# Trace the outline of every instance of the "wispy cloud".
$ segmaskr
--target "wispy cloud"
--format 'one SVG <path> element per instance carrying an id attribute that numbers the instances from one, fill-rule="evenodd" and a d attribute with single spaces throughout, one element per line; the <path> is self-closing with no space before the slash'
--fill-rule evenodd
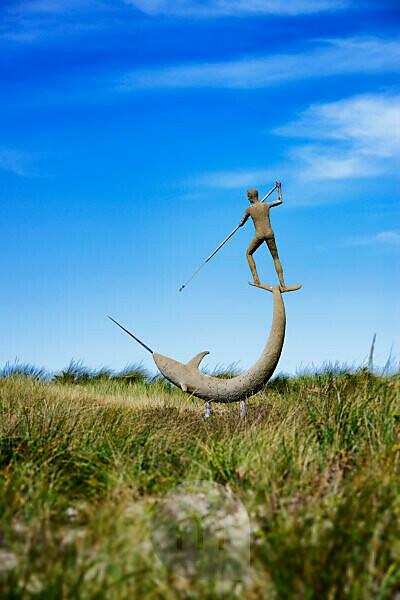
<path id="1" fill-rule="evenodd" d="M 349 150 L 344 152 L 341 148 L 333 144 L 331 146 L 309 145 L 304 145 L 292 148 L 287 152 L 292 162 L 292 175 L 303 181 L 320 180 L 339 180 L 344 179 L 374 177 L 382 174 L 385 170 L 384 165 L 379 164 L 371 159 L 364 158 Z"/>
<path id="2" fill-rule="evenodd" d="M 275 14 L 290 16 L 342 9 L 350 5 L 350 0 L 204 0 L 124 0 L 129 4 L 150 15 L 167 15 L 183 17 L 215 17 Z"/>
<path id="3" fill-rule="evenodd" d="M 52 38 L 95 30 L 104 27 L 105 22 L 102 16 L 113 8 L 103 0 L 26 0 L 11 5 L 4 10 L 2 23 L 0 25 L 0 39 L 7 42 L 26 43 L 34 42 L 44 38 Z"/>
<path id="4" fill-rule="evenodd" d="M 376 240 L 383 243 L 396 244 L 400 244 L 400 232 L 398 231 L 384 231 L 380 233 L 379 233 L 375 236 Z"/>
<path id="5" fill-rule="evenodd" d="M 346 245 L 353 246 L 360 246 L 378 244 L 393 245 L 397 246 L 400 245 L 400 231 L 391 230 L 389 231 L 384 231 L 374 234 L 366 236 L 362 236 L 354 238 L 348 241 Z"/>
<path id="6" fill-rule="evenodd" d="M 7 171 L 19 176 L 25 176 L 28 174 L 27 169 L 27 159 L 26 155 L 14 149 L 0 148 L 0 169 Z"/>
<path id="7" fill-rule="evenodd" d="M 207 173 L 192 177 L 188 182 L 191 186 L 221 189 L 235 189 L 258 185 L 264 185 L 274 179 L 274 174 L 270 171 L 264 169 L 252 170 L 248 170 L 226 171 L 222 171 Z"/>
<path id="8" fill-rule="evenodd" d="M 389 173 L 397 174 L 400 156 L 400 96 L 385 94 L 356 96 L 330 103 L 313 105 L 300 114 L 297 120 L 274 130 L 273 134 L 295 138 L 301 138 L 301 143 L 288 148 L 283 158 L 271 169 L 250 168 L 245 170 L 224 171 L 207 173 L 194 177 L 190 181 L 191 185 L 219 189 L 237 189 L 249 186 L 262 186 L 280 177 L 292 188 L 300 186 L 309 186 L 310 182 L 324 181 L 324 188 L 329 181 L 338 186 L 338 182 L 375 177 Z"/>
<path id="9" fill-rule="evenodd" d="M 299 115 L 298 119 L 284 126 L 275 129 L 275 133 L 280 135 L 318 140 L 330 140 L 350 143 L 362 155 L 389 157 L 396 153 L 400 152 L 400 96 L 384 94 L 365 94 L 330 103 L 313 105 Z"/>
<path id="10" fill-rule="evenodd" d="M 10 10 L 13 14 L 55 14 L 81 11 L 89 8 L 98 7 L 102 4 L 100 0 L 25 0 L 14 5 Z"/>
<path id="11" fill-rule="evenodd" d="M 137 70 L 126 74 L 117 85 L 124 90 L 172 88 L 224 88 L 241 89 L 262 88 L 280 83 L 304 79 L 361 73 L 400 72 L 400 39 L 388 39 L 353 37 L 351 38 L 322 40 L 310 50 L 301 53 L 273 55 L 225 62 L 170 66 L 146 70 Z"/>
<path id="12" fill-rule="evenodd" d="M 395 169 L 400 157 L 400 96 L 383 94 L 357 96 L 331 103 L 313 105 L 299 115 L 297 120 L 275 130 L 275 134 L 299 138 L 310 143 L 300 145 L 291 149 L 290 154 L 292 159 L 297 162 L 303 179 L 344 179 L 358 177 L 372 177 Z"/>

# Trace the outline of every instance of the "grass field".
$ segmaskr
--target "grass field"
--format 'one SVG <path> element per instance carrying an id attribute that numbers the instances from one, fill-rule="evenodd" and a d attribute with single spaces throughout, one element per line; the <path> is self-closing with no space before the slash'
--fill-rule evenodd
<path id="1" fill-rule="evenodd" d="M 159 380 L 148 383 L 144 377 L 127 372 L 120 377 L 71 375 L 72 369 L 48 381 L 42 373 L 19 374 L 11 370 L 0 377 L 0 598 L 162 599 L 183 598 L 316 599 L 399 599 L 400 593 L 400 377 L 395 376 L 378 377 L 365 370 L 351 373 L 336 371 L 275 380 L 250 402 L 246 419 L 239 419 L 237 406 L 217 406 L 212 419 L 203 419 L 203 405 Z M 251 523 L 250 563 L 243 579 L 221 586 L 217 574 L 205 578 L 182 573 L 157 559 L 150 531 L 162 499 L 184 481 L 214 481 L 243 503 Z"/>

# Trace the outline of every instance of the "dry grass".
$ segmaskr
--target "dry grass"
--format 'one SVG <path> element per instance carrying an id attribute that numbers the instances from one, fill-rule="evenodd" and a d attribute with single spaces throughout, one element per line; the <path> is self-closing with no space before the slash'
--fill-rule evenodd
<path id="1" fill-rule="evenodd" d="M 123 384 L 119 381 L 99 379 L 89 385 L 35 381 L 22 375 L 0 379 L 0 597 L 5 598 L 151 598 L 219 598 L 394 599 L 400 591 L 400 424 L 399 377 L 377 377 L 363 371 L 351 374 L 326 373 L 274 381 L 250 403 L 246 420 L 239 420 L 237 406 L 218 407 L 212 420 L 204 421 L 202 404 L 160 382 Z M 248 510 L 252 528 L 251 567 L 244 581 L 226 591 L 219 589 L 217 578 L 184 580 L 155 560 L 149 532 L 154 503 L 185 480 L 210 480 L 232 490 Z"/>

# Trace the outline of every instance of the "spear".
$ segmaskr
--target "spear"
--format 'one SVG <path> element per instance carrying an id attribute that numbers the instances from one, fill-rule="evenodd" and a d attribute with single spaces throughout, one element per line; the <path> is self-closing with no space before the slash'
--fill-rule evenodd
<path id="1" fill-rule="evenodd" d="M 125 332 L 130 336 L 144 348 L 149 352 L 154 355 L 154 351 L 142 341 L 138 338 L 132 333 L 124 327 L 112 317 L 108 315 L 107 315 L 109 319 L 113 322 Z"/>
<path id="2" fill-rule="evenodd" d="M 190 277 L 179 289 L 180 292 L 190 283 L 199 272 L 215 255 L 229 240 L 238 230 L 242 225 L 237 225 L 233 231 L 221 242 L 218 246 L 194 272 Z M 261 202 L 265 202 L 270 195 L 278 188 L 279 198 L 281 198 L 281 182 L 277 181 L 271 190 L 262 198 Z"/>

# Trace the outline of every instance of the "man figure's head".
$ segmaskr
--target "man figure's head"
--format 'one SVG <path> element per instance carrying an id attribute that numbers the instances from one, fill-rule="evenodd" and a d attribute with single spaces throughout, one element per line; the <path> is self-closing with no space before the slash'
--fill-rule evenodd
<path id="1" fill-rule="evenodd" d="M 256 189 L 249 189 L 247 192 L 248 200 L 252 203 L 254 203 L 258 201 L 258 190 Z"/>

